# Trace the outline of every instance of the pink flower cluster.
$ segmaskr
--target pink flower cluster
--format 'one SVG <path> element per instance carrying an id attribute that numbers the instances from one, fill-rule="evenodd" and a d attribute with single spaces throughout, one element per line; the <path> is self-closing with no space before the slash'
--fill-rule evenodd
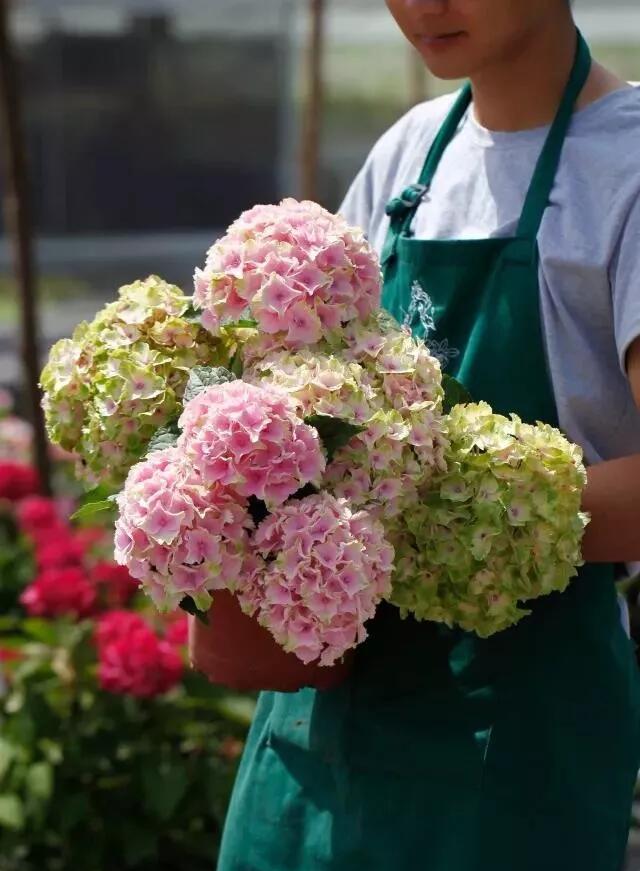
<path id="1" fill-rule="evenodd" d="M 94 565 L 91 572 L 92 581 L 103 595 L 103 600 L 106 606 L 112 608 L 120 608 L 126 606 L 132 600 L 139 588 L 138 582 L 132 577 L 127 568 L 109 561 L 101 560 Z"/>
<path id="2" fill-rule="evenodd" d="M 6 500 L 10 502 L 16 502 L 38 492 L 40 484 L 37 471 L 32 466 L 12 461 L 0 461 L 0 500 Z"/>
<path id="3" fill-rule="evenodd" d="M 325 459 L 316 430 L 306 424 L 297 416 L 294 403 L 283 393 L 268 386 L 254 386 L 238 380 L 206 389 L 187 404 L 179 422 L 183 432 L 177 446 L 200 475 L 204 484 L 218 484 L 232 488 L 243 497 L 255 496 L 269 505 L 279 505 L 308 482 L 318 484 L 325 468 Z"/>
<path id="4" fill-rule="evenodd" d="M 365 431 L 353 437 L 346 445 L 336 452 L 333 462 L 328 466 L 324 482 L 336 496 L 349 499 L 354 506 L 374 510 L 376 515 L 387 520 L 399 517 L 401 512 L 418 499 L 418 490 L 431 476 L 435 470 L 445 468 L 444 455 L 446 444 L 441 425 L 441 415 L 427 408 L 421 412 L 419 421 L 412 415 L 403 416 L 394 409 L 377 412 Z"/>
<path id="5" fill-rule="evenodd" d="M 101 617 L 97 624 L 95 638 L 99 656 L 98 677 L 101 688 L 108 692 L 129 695 L 141 698 L 151 698 L 169 691 L 179 683 L 183 674 L 184 664 L 179 651 L 171 641 L 160 638 L 140 615 L 126 611 L 111 611 Z"/>
<path id="6" fill-rule="evenodd" d="M 347 325 L 343 334 L 346 358 L 356 361 L 368 371 L 385 397 L 389 406 L 404 413 L 420 412 L 425 408 L 440 409 L 443 395 L 441 366 L 438 360 L 432 356 L 424 343 L 413 338 L 409 332 L 395 324 L 389 316 L 379 311 L 366 323 L 355 323 Z"/>
<path id="7" fill-rule="evenodd" d="M 63 616 L 71 616 L 79 619 L 90 616 L 95 610 L 97 599 L 97 591 L 91 584 L 85 572 L 80 566 L 74 567 L 53 567 L 44 569 L 24 591 L 21 596 L 20 601 L 30 616 L 53 618 Z"/>
<path id="8" fill-rule="evenodd" d="M 103 532 L 95 529 L 73 530 L 66 521 L 56 501 L 42 496 L 29 496 L 16 505 L 15 518 L 22 533 L 32 544 L 38 573 L 21 595 L 21 604 L 30 615 L 47 618 L 66 616 L 80 619 L 92 616 L 103 606 L 121 607 L 129 603 L 136 592 L 138 585 L 125 569 L 107 560 L 94 561 L 89 555 L 98 535 L 103 538 Z"/>
<path id="9" fill-rule="evenodd" d="M 383 527 L 366 512 L 352 513 L 345 500 L 337 500 L 326 492 L 288 503 L 277 509 L 259 525 L 254 537 L 255 555 L 252 574 L 239 594 L 241 604 L 246 613 L 255 614 L 260 623 L 268 629 L 279 644 L 307 663 L 320 658 L 320 665 L 330 666 L 366 637 L 365 622 L 373 616 L 377 605 L 389 593 L 394 551 L 383 535 Z"/>
<path id="10" fill-rule="evenodd" d="M 177 447 L 150 453 L 147 459 L 133 467 L 118 498 L 119 513 L 115 535 L 115 559 L 119 564 L 127 566 L 132 576 L 138 580 L 160 610 L 176 609 L 184 596 L 191 596 L 201 609 L 206 610 L 211 602 L 210 591 L 234 586 L 241 576 L 248 542 L 247 529 L 252 526 L 245 499 L 219 483 L 207 483 Z"/>
<path id="11" fill-rule="evenodd" d="M 99 685 L 104 691 L 150 699 L 173 688 L 181 681 L 184 669 L 184 649 L 187 639 L 186 614 L 172 615 L 160 634 L 137 612 L 124 610 L 136 594 L 138 585 L 126 569 L 104 558 L 105 530 L 97 527 L 73 528 L 67 519 L 71 507 L 65 499 L 52 499 L 37 495 L 29 495 L 12 504 L 12 516 L 22 537 L 28 542 L 33 552 L 34 576 L 21 593 L 19 601 L 28 616 L 50 620 L 94 620 L 94 637 Z M 0 648 L 0 664 L 21 658 L 18 650 Z"/>
<path id="12" fill-rule="evenodd" d="M 313 202 L 286 199 L 279 205 L 258 205 L 243 214 L 208 252 L 205 268 L 195 272 L 194 305 L 203 311 L 202 324 L 216 336 L 225 323 L 236 321 L 247 315 L 257 321 L 259 331 L 278 337 L 282 347 L 294 349 L 318 342 L 324 333 L 355 319 L 364 319 L 379 306 L 380 288 L 380 267 L 376 256 L 360 231 Z"/>

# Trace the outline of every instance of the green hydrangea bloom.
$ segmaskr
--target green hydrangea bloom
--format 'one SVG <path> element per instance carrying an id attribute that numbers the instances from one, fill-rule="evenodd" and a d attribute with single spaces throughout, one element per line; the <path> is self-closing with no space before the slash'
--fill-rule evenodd
<path id="1" fill-rule="evenodd" d="M 314 348 L 313 350 L 273 351 L 244 369 L 243 380 L 259 384 L 263 379 L 289 394 L 296 403 L 302 417 L 314 414 L 322 414 L 345 419 L 357 423 L 366 423 L 383 404 L 383 397 L 372 387 L 370 375 L 359 364 L 345 359 L 341 353 L 325 353 Z"/>
<path id="2" fill-rule="evenodd" d="M 191 301 L 179 289 L 154 275 L 120 288 L 118 299 L 104 307 L 90 324 L 81 322 L 70 339 L 63 339 L 54 345 L 42 373 L 43 405 L 50 441 L 78 455 L 78 476 L 90 485 L 105 483 L 116 486 L 122 483 L 130 466 L 140 458 L 155 430 L 180 413 L 182 397 L 190 370 L 197 365 L 226 365 L 228 361 L 224 341 L 215 338 L 187 316 Z"/>
<path id="3" fill-rule="evenodd" d="M 484 637 L 513 625 L 530 612 L 521 603 L 566 588 L 581 562 L 581 541 L 588 518 L 579 508 L 586 477 L 580 448 L 570 443 L 558 430 L 545 424 L 527 425 L 514 415 L 509 418 L 494 414 L 487 403 L 457 405 L 445 419 L 445 428 L 450 444 L 445 453 L 447 471 L 434 475 L 422 499 L 403 514 L 404 528 L 400 528 L 395 541 L 397 561 L 391 601 L 405 614 L 458 626 Z"/>

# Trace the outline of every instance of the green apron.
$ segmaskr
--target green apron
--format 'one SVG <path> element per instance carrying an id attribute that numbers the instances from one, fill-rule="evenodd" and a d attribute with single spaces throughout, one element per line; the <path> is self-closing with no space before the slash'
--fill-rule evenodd
<path id="1" fill-rule="evenodd" d="M 399 619 L 397 609 L 384 604 L 369 627 L 370 637 L 358 650 L 353 676 L 337 690 L 261 694 L 230 807 L 217 871 L 560 871 L 618 871 L 622 867 L 640 746 L 640 699 L 638 675 L 630 643 L 621 627 L 611 566 L 588 565 L 566 592 L 535 601 L 532 615 L 513 628 L 487 639 L 436 624 Z M 534 173 L 515 238 L 462 241 L 425 241 L 412 238 L 410 222 L 470 101 L 470 87 L 465 87 L 433 144 L 419 182 L 389 204 L 391 226 L 384 252 L 384 306 L 401 320 L 413 317 L 416 334 L 434 327 L 436 340 L 459 350 L 450 368 L 477 399 L 485 399 L 499 412 L 518 412 L 524 419 L 558 422 L 546 365 L 539 313 L 537 232 L 546 207 L 572 111 L 590 68 L 589 52 L 582 38 L 567 90 Z"/>

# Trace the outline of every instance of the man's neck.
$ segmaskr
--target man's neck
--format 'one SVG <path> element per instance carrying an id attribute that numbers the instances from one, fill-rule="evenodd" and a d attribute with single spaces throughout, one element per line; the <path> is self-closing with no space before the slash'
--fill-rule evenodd
<path id="1" fill-rule="evenodd" d="M 539 32 L 529 35 L 500 60 L 488 67 L 480 70 L 471 77 L 475 117 L 482 126 L 495 131 L 514 131 L 533 128 L 548 124 L 553 120 L 568 80 L 575 56 L 576 46 L 576 29 L 568 9 L 566 14 Z"/>

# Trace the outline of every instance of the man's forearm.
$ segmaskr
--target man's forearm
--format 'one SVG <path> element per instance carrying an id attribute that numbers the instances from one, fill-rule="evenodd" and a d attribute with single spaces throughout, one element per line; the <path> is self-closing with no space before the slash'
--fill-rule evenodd
<path id="1" fill-rule="evenodd" d="M 592 466 L 588 469 L 588 481 L 583 498 L 583 509 L 591 515 L 591 521 L 587 527 L 583 543 L 583 557 L 588 562 L 625 562 L 640 561 L 640 453 L 631 456 L 606 462 Z"/>

